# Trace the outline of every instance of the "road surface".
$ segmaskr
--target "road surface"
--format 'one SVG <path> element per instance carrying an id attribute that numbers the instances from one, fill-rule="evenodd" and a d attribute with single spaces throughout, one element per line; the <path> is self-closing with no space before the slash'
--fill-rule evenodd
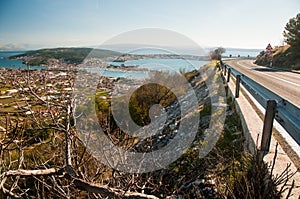
<path id="1" fill-rule="evenodd" d="M 223 61 L 245 75 L 249 77 L 258 83 L 262 85 L 300 108 L 300 74 L 284 71 L 274 69 L 266 67 L 259 66 L 255 64 L 253 64 L 254 60 L 226 60 L 228 61 Z"/>

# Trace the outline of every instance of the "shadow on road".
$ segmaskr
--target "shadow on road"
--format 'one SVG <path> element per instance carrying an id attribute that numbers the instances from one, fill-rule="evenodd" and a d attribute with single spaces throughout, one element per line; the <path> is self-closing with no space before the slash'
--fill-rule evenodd
<path id="1" fill-rule="evenodd" d="M 253 70 L 259 71 L 262 72 L 289 72 L 291 71 L 277 69 L 271 68 L 254 68 Z"/>

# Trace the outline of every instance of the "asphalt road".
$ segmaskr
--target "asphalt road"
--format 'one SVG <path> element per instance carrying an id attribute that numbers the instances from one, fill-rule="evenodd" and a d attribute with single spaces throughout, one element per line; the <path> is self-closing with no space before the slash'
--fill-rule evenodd
<path id="1" fill-rule="evenodd" d="M 253 64 L 254 60 L 229 60 L 224 62 L 228 64 L 245 75 L 249 77 L 258 83 L 262 85 L 280 96 L 289 101 L 300 108 L 300 74 L 279 70 L 274 69 L 266 67 L 259 66 L 255 64 Z"/>

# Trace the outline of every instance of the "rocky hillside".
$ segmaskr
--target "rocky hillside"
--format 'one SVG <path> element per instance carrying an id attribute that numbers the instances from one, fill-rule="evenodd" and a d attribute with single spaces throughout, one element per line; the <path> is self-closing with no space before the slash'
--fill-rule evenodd
<path id="1" fill-rule="evenodd" d="M 293 48 L 289 45 L 285 45 L 285 46 L 274 47 L 269 55 L 266 51 L 262 51 L 257 57 L 255 63 L 259 65 L 265 66 L 269 66 L 289 70 L 300 70 L 300 52 L 295 52 Z"/>

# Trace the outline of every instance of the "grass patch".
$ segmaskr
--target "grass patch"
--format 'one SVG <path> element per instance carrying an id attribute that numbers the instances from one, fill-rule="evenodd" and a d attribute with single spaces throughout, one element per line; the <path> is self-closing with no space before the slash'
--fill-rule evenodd
<path id="1" fill-rule="evenodd" d="M 16 101 L 15 98 L 11 97 L 12 98 L 8 98 L 0 99 L 0 103 L 3 104 L 3 105 L 12 103 Z"/>
<path id="2" fill-rule="evenodd" d="M 108 94 L 109 96 L 108 91 L 97 91 L 96 94 L 96 96 L 106 96 L 107 98 Z"/>
<path id="3" fill-rule="evenodd" d="M 10 89 L 12 88 L 6 87 L 1 87 L 0 90 L 0 92 L 5 92 Z"/>

